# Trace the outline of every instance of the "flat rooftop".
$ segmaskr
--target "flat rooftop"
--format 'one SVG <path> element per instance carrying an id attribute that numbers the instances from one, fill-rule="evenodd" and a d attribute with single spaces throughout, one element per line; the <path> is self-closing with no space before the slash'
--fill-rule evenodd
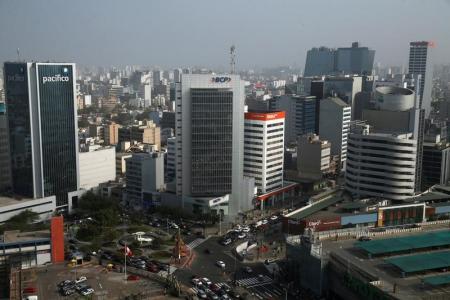
<path id="1" fill-rule="evenodd" d="M 48 239 L 51 237 L 50 230 L 46 230 L 30 232 L 20 232 L 19 230 L 15 230 L 13 231 L 5 231 L 3 235 L 3 240 L 0 239 L 0 244 L 3 243 L 18 243 L 37 240 L 44 239 Z"/>
<path id="2" fill-rule="evenodd" d="M 430 232 L 416 235 L 412 235 L 394 238 L 380 239 L 362 242 L 358 242 L 354 245 L 357 248 L 363 249 L 370 254 L 377 255 L 397 253 L 398 252 L 411 251 L 435 247 L 450 246 L 450 230 L 446 231 L 434 232 Z"/>
<path id="3" fill-rule="evenodd" d="M 441 269 L 450 267 L 450 251 L 444 251 L 440 252 L 436 252 L 404 256 L 385 259 L 386 262 L 395 266 L 405 273 L 411 273 L 424 271 Z"/>
<path id="4" fill-rule="evenodd" d="M 27 198 L 23 198 L 17 199 L 19 198 L 8 197 L 0 196 L 0 207 L 8 206 L 11 205 L 18 204 L 22 203 L 26 201 L 34 200 L 35 199 Z"/>

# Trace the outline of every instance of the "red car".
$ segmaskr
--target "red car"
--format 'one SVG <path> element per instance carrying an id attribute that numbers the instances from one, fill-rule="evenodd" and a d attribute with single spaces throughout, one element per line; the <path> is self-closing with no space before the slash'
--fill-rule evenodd
<path id="1" fill-rule="evenodd" d="M 34 287 L 27 287 L 23 290 L 23 294 L 33 294 L 37 293 L 37 289 Z"/>
<path id="2" fill-rule="evenodd" d="M 155 273 L 159 272 L 159 267 L 154 264 L 150 264 L 147 266 L 147 270 L 151 272 Z"/>
<path id="3" fill-rule="evenodd" d="M 215 293 L 219 291 L 221 288 L 216 284 L 213 283 L 209 286 L 210 290 L 211 290 Z"/>
<path id="4" fill-rule="evenodd" d="M 136 275 L 132 274 L 128 276 L 127 279 L 129 281 L 136 281 L 140 280 L 140 277 Z"/>

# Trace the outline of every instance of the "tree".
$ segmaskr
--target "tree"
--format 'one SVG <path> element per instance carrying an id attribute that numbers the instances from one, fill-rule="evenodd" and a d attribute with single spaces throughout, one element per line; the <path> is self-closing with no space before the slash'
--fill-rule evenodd
<path id="1" fill-rule="evenodd" d="M 90 124 L 86 118 L 81 118 L 78 122 L 78 127 L 81 128 L 85 128 L 89 127 Z"/>
<path id="2" fill-rule="evenodd" d="M 33 229 L 33 228 L 32 224 L 36 223 L 39 219 L 39 214 L 30 210 L 25 210 L 7 220 L 1 227 L 0 225 L 0 232 L 3 232 L 9 230 L 17 230 L 24 231 Z M 36 228 L 34 229 L 39 229 L 40 228 Z"/>

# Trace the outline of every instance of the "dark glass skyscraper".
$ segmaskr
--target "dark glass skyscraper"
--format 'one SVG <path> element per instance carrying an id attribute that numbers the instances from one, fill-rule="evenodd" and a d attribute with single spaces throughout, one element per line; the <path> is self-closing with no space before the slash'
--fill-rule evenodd
<path id="1" fill-rule="evenodd" d="M 56 195 L 57 206 L 71 205 L 72 197 L 76 197 L 79 183 L 78 172 L 78 156 L 74 77 L 75 69 L 75 64 L 43 63 L 5 63 L 6 100 L 11 148 L 13 189 L 14 193 L 28 197 L 37 198 Z"/>

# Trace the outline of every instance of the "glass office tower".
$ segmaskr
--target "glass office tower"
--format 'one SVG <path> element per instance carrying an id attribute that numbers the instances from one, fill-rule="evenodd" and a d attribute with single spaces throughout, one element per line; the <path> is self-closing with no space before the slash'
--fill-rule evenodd
<path id="1" fill-rule="evenodd" d="M 31 198 L 39 198 L 55 195 L 58 207 L 71 206 L 72 200 L 75 200 L 79 185 L 77 133 L 75 97 L 75 65 L 60 63 L 4 63 L 7 111 L 9 122 L 9 131 L 11 147 L 13 190 L 15 194 Z"/>

